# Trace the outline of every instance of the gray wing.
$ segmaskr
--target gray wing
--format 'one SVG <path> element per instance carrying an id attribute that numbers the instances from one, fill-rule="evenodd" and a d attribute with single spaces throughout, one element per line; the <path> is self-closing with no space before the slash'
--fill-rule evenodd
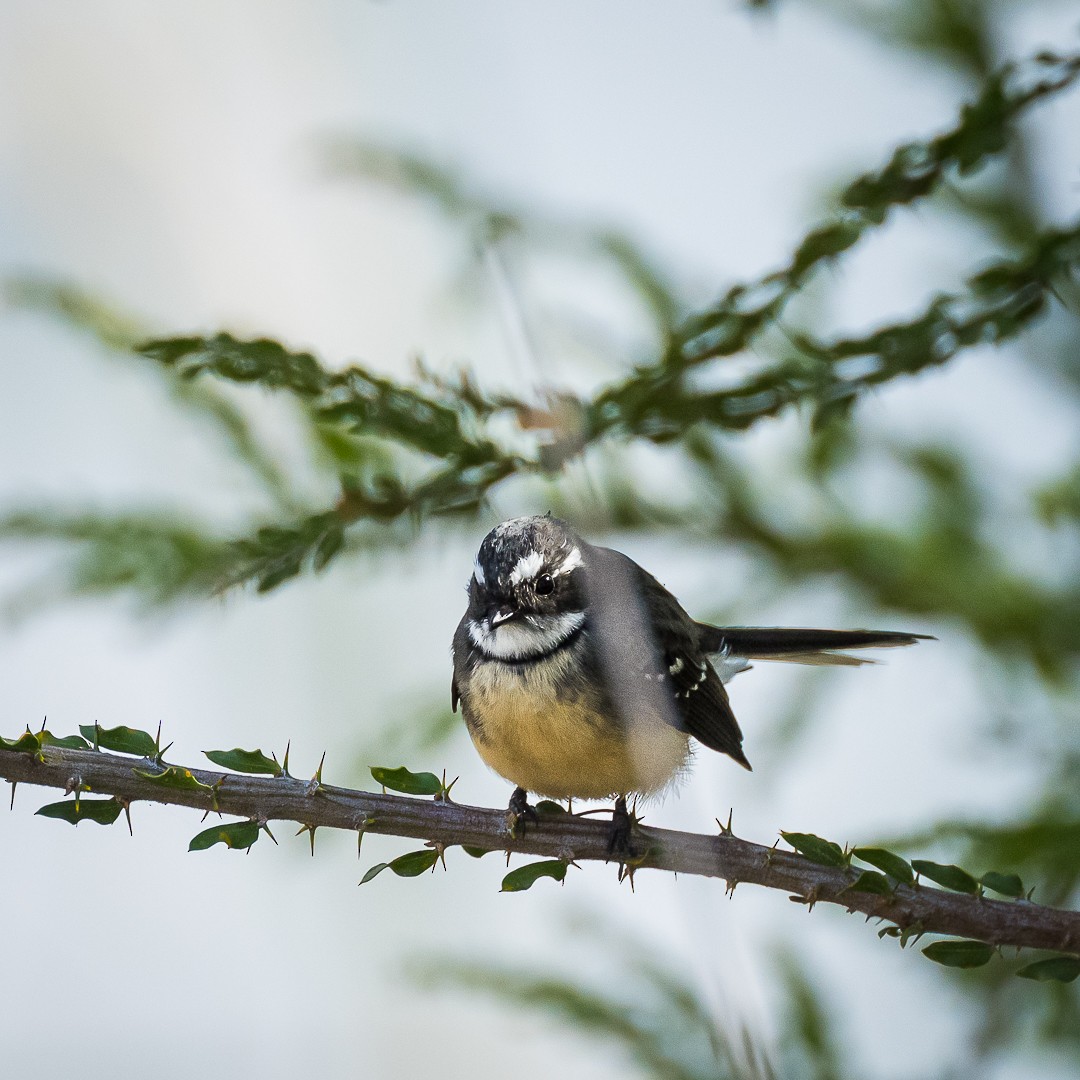
<path id="1" fill-rule="evenodd" d="M 676 708 L 675 715 L 682 729 L 709 748 L 728 755 L 747 769 L 751 767 L 742 749 L 742 733 L 731 708 L 727 692 L 701 644 L 698 625 L 685 611 L 674 596 L 646 571 L 633 563 L 654 632 L 659 659 L 666 669 L 661 673 L 674 694 Z"/>

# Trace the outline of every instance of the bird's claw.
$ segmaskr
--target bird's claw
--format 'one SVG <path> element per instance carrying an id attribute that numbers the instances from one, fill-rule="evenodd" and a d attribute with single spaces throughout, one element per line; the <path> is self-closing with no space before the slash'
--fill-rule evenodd
<path id="1" fill-rule="evenodd" d="M 516 838 L 525 834 L 525 823 L 536 824 L 539 819 L 537 811 L 528 801 L 528 794 L 522 787 L 517 787 L 510 798 L 508 809 L 511 835 Z"/>
<path id="2" fill-rule="evenodd" d="M 633 859 L 635 852 L 632 842 L 633 827 L 637 820 L 633 814 L 628 810 L 625 798 L 619 797 L 616 801 L 613 810 L 607 847 L 608 855 L 623 860 Z"/>

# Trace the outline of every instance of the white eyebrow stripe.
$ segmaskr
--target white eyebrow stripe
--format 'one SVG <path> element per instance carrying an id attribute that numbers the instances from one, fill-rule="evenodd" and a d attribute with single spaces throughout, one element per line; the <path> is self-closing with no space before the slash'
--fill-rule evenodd
<path id="1" fill-rule="evenodd" d="M 570 573 L 583 563 L 580 549 L 575 546 L 560 565 L 552 572 L 556 576 Z"/>
<path id="2" fill-rule="evenodd" d="M 478 559 L 474 561 L 473 572 L 473 576 L 479 585 L 484 586 L 486 585 L 486 581 L 484 573 Z"/>
<path id="3" fill-rule="evenodd" d="M 509 580 L 512 585 L 520 584 L 524 581 L 534 578 L 543 566 L 544 560 L 543 555 L 537 551 L 533 551 L 520 558 L 509 576 Z"/>

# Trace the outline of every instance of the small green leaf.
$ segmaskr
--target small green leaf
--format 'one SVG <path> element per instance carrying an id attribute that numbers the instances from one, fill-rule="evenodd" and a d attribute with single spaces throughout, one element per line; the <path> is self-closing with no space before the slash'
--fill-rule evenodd
<path id="1" fill-rule="evenodd" d="M 885 875 L 875 871 L 862 871 L 854 883 L 846 887 L 843 891 L 863 892 L 881 895 L 892 895 L 893 887 Z"/>
<path id="2" fill-rule="evenodd" d="M 438 859 L 438 851 L 433 849 L 421 849 L 400 856 L 389 863 L 389 868 L 397 875 L 401 877 L 414 877 L 422 874 L 433 867 Z"/>
<path id="3" fill-rule="evenodd" d="M 524 865 L 517 868 L 506 875 L 503 879 L 501 887 L 501 892 L 510 892 L 527 891 L 539 878 L 548 877 L 560 882 L 564 880 L 568 864 L 561 860 L 547 860 Z"/>
<path id="4" fill-rule="evenodd" d="M 105 825 L 114 823 L 120 815 L 122 808 L 121 803 L 113 798 L 90 799 L 85 797 L 78 800 L 69 800 L 45 805 L 36 812 L 38 815 L 61 820 L 77 825 L 83 820 L 89 820 Z"/>
<path id="5" fill-rule="evenodd" d="M 534 808 L 539 815 L 566 815 L 567 811 L 565 807 L 554 801 L 545 799 L 540 801 L 535 804 Z"/>
<path id="6" fill-rule="evenodd" d="M 950 890 L 974 895 L 979 892 L 979 884 L 975 878 L 958 866 L 951 864 L 943 864 L 922 860 L 912 860 L 911 865 L 917 873 Z"/>
<path id="7" fill-rule="evenodd" d="M 120 725 L 113 728 L 102 728 L 99 724 L 93 725 L 80 725 L 80 732 L 92 744 L 106 750 L 144 757 L 155 757 L 159 751 L 156 741 L 148 732 Z"/>
<path id="8" fill-rule="evenodd" d="M 188 851 L 199 851 L 206 850 L 218 843 L 222 843 L 229 849 L 249 850 L 259 838 L 260 827 L 255 821 L 245 820 L 217 825 L 199 833 L 189 843 Z"/>
<path id="9" fill-rule="evenodd" d="M 38 740 L 42 746 L 48 745 L 68 749 L 80 749 L 87 750 L 91 747 L 83 738 L 77 735 L 62 737 L 55 736 L 46 729 L 38 733 Z"/>
<path id="10" fill-rule="evenodd" d="M 0 749 L 17 752 L 36 754 L 41 748 L 41 742 L 37 734 L 28 730 L 15 740 L 8 740 L 0 737 Z"/>
<path id="11" fill-rule="evenodd" d="M 275 760 L 264 755 L 261 750 L 249 751 L 237 748 L 228 751 L 214 750 L 203 753 L 213 763 L 240 773 L 255 774 L 267 774 L 280 777 L 283 771 L 281 765 Z"/>
<path id="12" fill-rule="evenodd" d="M 811 834 L 787 832 L 781 831 L 781 835 L 785 841 L 806 858 L 821 865 L 839 867 L 848 865 L 849 859 L 838 845 Z"/>
<path id="13" fill-rule="evenodd" d="M 407 794 L 416 795 L 439 795 L 444 791 L 442 781 L 434 774 L 429 772 L 413 773 L 403 766 L 394 770 L 381 767 L 371 767 L 370 771 L 375 781 L 384 787 Z"/>
<path id="14" fill-rule="evenodd" d="M 398 877 L 417 877 L 432 868 L 438 859 L 438 851 L 431 849 L 422 849 L 401 855 L 390 862 L 377 864 L 373 866 L 368 870 L 360 881 L 361 885 L 371 880 L 385 869 L 391 869 Z"/>
<path id="15" fill-rule="evenodd" d="M 342 522 L 338 522 L 327 529 L 315 544 L 313 555 L 313 569 L 319 571 L 323 569 L 342 547 L 344 542 L 344 528 Z"/>
<path id="16" fill-rule="evenodd" d="M 135 774 L 152 783 L 176 790 L 198 791 L 213 792 L 213 787 L 196 780 L 191 770 L 177 766 L 171 766 L 159 773 L 153 773 L 145 770 L 133 769 Z"/>
<path id="17" fill-rule="evenodd" d="M 1020 977 L 1040 981 L 1058 981 L 1067 983 L 1075 980 L 1080 974 L 1080 958 L 1062 955 L 1041 960 L 1028 965 L 1015 972 Z"/>
<path id="18" fill-rule="evenodd" d="M 983 886 L 1001 895 L 1016 898 L 1024 897 L 1024 888 L 1021 878 L 1015 874 L 1004 874 L 991 871 L 986 873 L 981 877 L 980 881 Z"/>
<path id="19" fill-rule="evenodd" d="M 948 940 L 935 942 L 925 947 L 922 951 L 930 959 L 945 966 L 960 968 L 974 968 L 987 964 L 994 954 L 994 947 L 984 942 L 973 940 Z"/>
<path id="20" fill-rule="evenodd" d="M 494 849 L 466 845 L 462 845 L 462 850 L 471 857 L 479 859 Z"/>
<path id="21" fill-rule="evenodd" d="M 858 847 L 853 850 L 852 854 L 860 860 L 873 866 L 899 881 L 910 884 L 914 881 L 914 874 L 908 862 L 894 853 L 885 849 L 877 848 Z"/>
<path id="22" fill-rule="evenodd" d="M 389 863 L 384 862 L 373 865 L 364 875 L 359 883 L 361 885 L 366 883 L 375 878 L 381 872 L 389 867 Z"/>

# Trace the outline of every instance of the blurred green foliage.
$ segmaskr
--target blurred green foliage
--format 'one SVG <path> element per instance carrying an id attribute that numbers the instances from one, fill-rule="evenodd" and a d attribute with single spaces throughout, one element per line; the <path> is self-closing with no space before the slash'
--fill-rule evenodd
<path id="1" fill-rule="evenodd" d="M 1045 52 L 1015 65 L 998 64 L 1010 5 L 990 0 L 813 0 L 813 4 L 931 71 L 960 79 L 970 101 L 945 133 L 895 148 L 884 166 L 844 185 L 829 218 L 808 232 L 784 267 L 728 288 L 705 310 L 689 310 L 676 274 L 615 226 L 571 221 L 507 203 L 460 173 L 418 155 L 359 141 L 340 141 L 328 156 L 336 174 L 424 199 L 460 228 L 469 248 L 504 243 L 605 265 L 622 277 L 653 329 L 654 350 L 583 399 L 553 391 L 541 401 L 483 388 L 469 371 L 444 377 L 421 367 L 407 386 L 356 365 L 339 371 L 276 341 L 229 335 L 154 337 L 136 320 L 67 285 L 27 280 L 9 283 L 8 302 L 44 311 L 91 334 L 112 354 L 154 367 L 179 408 L 216 431 L 225 455 L 246 465 L 265 496 L 266 513 L 238 535 L 188 512 L 154 508 L 113 513 L 57 505 L 11 509 L 0 521 L 0 541 L 55 545 L 60 567 L 18 600 L 24 609 L 72 596 L 125 594 L 155 612 L 239 584 L 267 590 L 356 550 L 395 549 L 448 519 L 474 521 L 498 486 L 517 480 L 593 535 L 607 529 L 677 530 L 682 537 L 723 541 L 753 562 L 775 587 L 825 579 L 879 609 L 947 623 L 983 650 L 988 712 L 1005 680 L 1022 682 L 1031 713 L 1049 717 L 1049 732 L 1021 726 L 1008 737 L 1045 760 L 1042 788 L 994 820 L 933 822 L 917 835 L 882 839 L 890 849 L 939 848 L 965 865 L 1017 870 L 1047 904 L 1076 903 L 1080 885 L 1080 461 L 1066 461 L 1022 491 L 988 474 L 979 456 L 960 443 L 886 437 L 860 418 L 860 402 L 875 389 L 951 362 L 980 346 L 1008 344 L 1027 381 L 1045 386 L 1080 421 L 1080 222 L 1045 221 L 1023 116 L 1041 100 L 1065 94 L 1080 74 L 1080 55 Z M 693 989 L 628 944 L 619 948 L 633 994 L 627 1000 L 550 978 L 476 965 L 444 967 L 431 979 L 491 992 L 617 1042 L 644 1073 L 663 1077 L 769 1076 L 773 1068 L 751 1047 L 730 1045 Z M 806 323 L 829 286 L 819 270 L 837 266 L 866 236 L 913 205 L 966 228 L 997 252 L 916 315 L 866 333 L 826 338 Z M 1080 1064 L 1080 998 L 1075 985 L 1027 986 L 993 966 L 956 976 L 980 1008 L 976 1061 L 1026 1039 Z M 782 1075 L 849 1077 L 830 1035 L 829 1011 L 794 960 L 784 960 L 787 1030 Z M 318 473 L 336 493 L 329 506 L 292 481 L 293 471 L 266 445 L 228 384 L 257 386 L 289 400 Z M 792 410 L 800 415 L 799 437 L 781 467 L 761 476 L 743 451 L 740 433 Z M 659 497 L 634 485 L 629 455 L 640 442 L 658 445 L 680 481 Z M 901 479 L 913 496 L 895 515 L 865 509 L 854 492 L 873 469 Z M 373 870 L 420 874 L 434 865 L 433 852 L 419 852 Z M 584 454 L 592 471 L 586 486 L 571 467 Z M 211 829 L 205 842 L 230 841 Z"/>

